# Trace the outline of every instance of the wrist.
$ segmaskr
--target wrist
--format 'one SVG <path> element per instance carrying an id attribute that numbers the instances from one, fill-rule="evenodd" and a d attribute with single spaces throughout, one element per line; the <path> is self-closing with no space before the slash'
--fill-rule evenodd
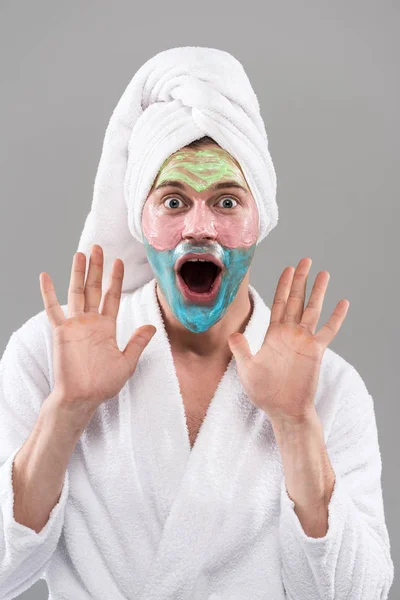
<path id="1" fill-rule="evenodd" d="M 81 401 L 72 401 L 57 390 L 53 390 L 43 403 L 40 413 L 40 421 L 43 427 L 49 426 L 54 430 L 67 437 L 75 437 L 79 438 L 85 428 L 91 419 L 96 409 L 89 402 Z"/>
<path id="2" fill-rule="evenodd" d="M 278 419 L 272 419 L 271 424 L 275 434 L 281 437 L 288 436 L 292 437 L 293 435 L 300 434 L 311 429 L 320 428 L 321 424 L 318 414 L 314 408 L 310 413 L 301 417 L 281 417 Z"/>

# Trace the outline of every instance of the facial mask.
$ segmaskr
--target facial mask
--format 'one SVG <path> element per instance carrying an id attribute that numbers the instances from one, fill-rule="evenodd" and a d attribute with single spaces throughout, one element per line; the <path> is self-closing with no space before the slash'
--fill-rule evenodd
<path id="1" fill-rule="evenodd" d="M 171 156 L 161 168 L 150 195 L 145 204 L 142 216 L 142 226 L 147 257 L 160 287 L 175 317 L 188 329 L 196 333 L 206 331 L 223 317 L 234 298 L 253 258 L 258 234 L 258 212 L 241 169 L 229 154 L 217 146 L 200 150 L 184 149 Z M 197 295 L 186 288 L 174 269 L 178 260 L 189 252 L 196 253 L 199 259 L 209 253 L 222 264 L 222 271 L 211 289 L 208 301 L 206 294 Z M 192 289 L 196 288 L 196 282 L 189 274 L 217 271 L 216 267 L 198 263 L 190 263 L 182 268 L 181 274 L 186 274 L 186 281 L 193 284 Z M 169 180 L 181 182 L 189 186 L 187 194 L 176 189 L 167 193 L 167 188 L 156 192 L 157 185 Z M 211 193 L 213 185 L 228 181 L 243 185 L 247 192 L 241 193 L 232 187 L 227 191 L 221 190 Z"/>

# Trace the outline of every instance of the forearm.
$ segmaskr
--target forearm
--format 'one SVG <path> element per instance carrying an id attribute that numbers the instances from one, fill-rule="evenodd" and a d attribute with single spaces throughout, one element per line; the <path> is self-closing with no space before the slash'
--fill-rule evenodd
<path id="1" fill-rule="evenodd" d="M 316 412 L 313 417 L 308 420 L 298 424 L 278 423 L 273 424 L 273 428 L 282 459 L 287 491 L 289 496 L 295 504 L 295 512 L 307 536 L 316 538 L 324 537 L 328 530 L 328 507 L 335 483 L 335 475 L 328 456 L 324 439 L 322 425 Z"/>
<path id="2" fill-rule="evenodd" d="M 62 398 L 58 396 L 53 392 L 44 402 L 34 427 L 30 435 L 15 457 L 13 467 L 14 514 L 15 520 L 39 533 L 47 522 L 52 510 L 60 498 L 66 471 L 70 457 L 85 427 L 90 419 L 90 415 L 68 410 L 62 402 Z"/>

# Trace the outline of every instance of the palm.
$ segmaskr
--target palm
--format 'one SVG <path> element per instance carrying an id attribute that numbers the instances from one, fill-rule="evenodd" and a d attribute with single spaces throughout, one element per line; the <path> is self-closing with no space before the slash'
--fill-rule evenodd
<path id="1" fill-rule="evenodd" d="M 267 405 L 270 416 L 281 416 L 285 415 L 300 419 L 304 414 L 305 404 L 308 400 L 310 393 L 315 393 L 318 383 L 319 363 L 323 348 L 308 331 L 301 327 L 293 326 L 289 323 L 278 324 L 274 323 L 269 327 L 264 344 L 246 368 L 242 362 L 238 367 L 238 372 L 247 394 L 261 408 Z M 257 394 L 257 389 L 262 385 L 263 392 L 262 397 Z M 296 388 L 296 395 L 291 397 L 289 392 Z"/>
<path id="2" fill-rule="evenodd" d="M 329 277 L 322 271 L 317 277 L 307 306 L 304 310 L 305 287 L 311 260 L 307 258 L 308 264 L 300 260 L 295 274 L 285 269 L 279 280 L 271 312 L 270 323 L 261 348 L 255 355 L 251 355 L 246 338 L 241 334 L 235 334 L 229 341 L 232 351 L 236 358 L 238 373 L 245 391 L 252 402 L 267 413 L 271 419 L 289 419 L 300 420 L 307 416 L 315 408 L 313 401 L 317 388 L 322 357 L 328 344 L 336 334 L 345 318 L 348 307 L 348 301 L 341 301 L 337 306 L 329 321 L 315 334 Z"/>
<path id="3" fill-rule="evenodd" d="M 53 333 L 54 341 L 54 364 L 55 378 L 66 389 L 74 389 L 77 396 L 81 398 L 93 397 L 99 400 L 103 400 L 114 396 L 119 392 L 129 375 L 131 367 L 126 357 L 120 350 L 116 341 L 116 324 L 115 319 L 96 313 L 85 313 L 70 318 L 54 329 Z"/>

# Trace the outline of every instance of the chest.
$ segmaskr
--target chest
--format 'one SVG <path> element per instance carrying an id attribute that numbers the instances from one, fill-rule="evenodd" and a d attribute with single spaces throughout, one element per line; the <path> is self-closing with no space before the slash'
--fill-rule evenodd
<path id="1" fill-rule="evenodd" d="M 189 438 L 191 449 L 194 444 L 211 402 L 228 365 L 227 361 L 221 363 L 209 362 L 192 362 L 182 358 L 174 357 L 174 364 L 177 375 L 184 408 L 185 416 L 189 434 Z"/>

